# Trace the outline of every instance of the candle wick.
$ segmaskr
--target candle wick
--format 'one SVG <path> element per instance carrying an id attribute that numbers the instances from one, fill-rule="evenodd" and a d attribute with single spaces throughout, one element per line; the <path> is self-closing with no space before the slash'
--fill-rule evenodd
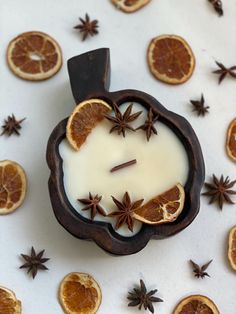
<path id="1" fill-rule="evenodd" d="M 110 172 L 113 172 L 124 168 L 132 165 L 137 163 L 137 161 L 138 160 L 134 159 L 129 161 L 116 166 L 111 169 Z"/>

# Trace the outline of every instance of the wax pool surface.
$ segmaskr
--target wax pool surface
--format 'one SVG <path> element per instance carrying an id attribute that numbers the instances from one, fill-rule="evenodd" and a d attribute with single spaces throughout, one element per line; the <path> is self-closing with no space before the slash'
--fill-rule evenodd
<path id="1" fill-rule="evenodd" d="M 76 200 L 79 198 L 88 198 L 88 192 L 95 194 L 102 195 L 101 204 L 107 213 L 117 210 L 117 209 L 111 198 L 111 195 L 121 201 L 126 190 L 130 194 L 131 200 L 136 200 L 144 198 L 145 202 L 172 187 L 177 183 L 184 185 L 187 179 L 189 167 L 186 152 L 182 144 L 175 134 L 167 126 L 160 122 L 154 123 L 159 135 L 152 135 L 148 143 L 146 139 L 145 132 L 141 130 L 134 132 L 128 131 L 125 138 L 117 133 L 108 133 L 112 125 L 109 121 L 105 120 L 94 128 L 89 136 L 78 152 L 71 148 L 66 139 L 61 142 L 60 147 L 60 154 L 63 160 L 64 181 L 65 191 L 70 202 L 75 209 L 85 217 L 90 217 L 90 211 L 81 211 L 83 205 Z M 135 112 L 141 109 L 143 113 L 132 125 L 134 128 L 140 125 L 145 121 L 146 115 L 146 110 L 136 103 L 132 112 Z M 125 225 L 116 231 L 125 236 L 131 236 L 139 231 L 141 224 L 136 221 L 133 234 Z M 112 173 L 109 170 L 115 166 L 136 158 L 136 164 Z M 96 215 L 95 220 L 106 221 L 111 222 L 114 227 L 116 219 Z"/>

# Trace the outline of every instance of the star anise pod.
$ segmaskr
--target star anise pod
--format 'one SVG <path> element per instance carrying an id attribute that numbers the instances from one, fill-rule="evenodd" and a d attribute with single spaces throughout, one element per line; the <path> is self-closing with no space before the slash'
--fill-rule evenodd
<path id="1" fill-rule="evenodd" d="M 22 127 L 21 128 L 21 123 L 27 118 L 20 119 L 22 120 L 17 120 L 14 115 L 13 113 L 12 115 L 7 117 L 4 121 L 5 124 L 2 126 L 3 130 L 1 134 L 0 135 L 7 134 L 9 136 L 10 136 L 14 133 L 18 135 L 20 135 L 19 131 Z"/>
<path id="2" fill-rule="evenodd" d="M 220 69 L 213 71 L 213 73 L 220 75 L 219 78 L 219 84 L 223 81 L 226 76 L 229 75 L 234 78 L 236 78 L 236 66 L 233 66 L 229 68 L 226 68 L 222 63 L 215 61 L 217 62 L 215 62 Z"/>
<path id="3" fill-rule="evenodd" d="M 50 259 L 48 258 L 43 258 L 43 253 L 44 255 L 45 250 L 40 251 L 37 255 L 33 246 L 31 249 L 31 255 L 29 255 L 21 254 L 21 255 L 24 259 L 27 262 L 21 266 L 20 265 L 20 269 L 24 268 L 28 268 L 28 273 L 31 273 L 33 280 L 37 274 L 38 270 L 48 270 L 48 268 L 44 265 L 42 265 Z"/>
<path id="4" fill-rule="evenodd" d="M 191 260 L 190 259 L 190 264 L 191 262 L 193 269 L 194 274 L 195 272 L 195 277 L 199 278 L 203 278 L 202 279 L 206 276 L 210 277 L 210 275 L 206 272 L 205 271 L 212 262 L 214 260 L 211 260 L 202 266 L 201 267 L 197 264 Z"/>
<path id="5" fill-rule="evenodd" d="M 205 100 L 203 94 L 202 95 L 200 100 L 190 100 L 190 101 L 194 108 L 193 107 L 193 111 L 196 111 L 198 116 L 205 116 L 206 113 L 209 113 L 208 109 L 210 108 L 209 106 L 205 106 Z"/>
<path id="6" fill-rule="evenodd" d="M 91 212 L 91 219 L 93 220 L 96 214 L 98 213 L 102 215 L 102 216 L 106 216 L 106 214 L 102 207 L 99 204 L 102 198 L 102 196 L 98 196 L 98 194 L 94 196 L 89 192 L 89 197 L 86 199 L 79 199 L 77 200 L 83 204 L 88 205 L 81 209 L 82 211 L 89 210 L 90 208 Z"/>
<path id="7" fill-rule="evenodd" d="M 97 28 L 99 27 L 98 24 L 98 20 L 93 20 L 91 21 L 89 16 L 86 12 L 85 19 L 79 18 L 79 19 L 81 23 L 75 26 L 74 29 L 79 29 L 79 31 L 83 34 L 82 38 L 83 42 L 87 37 L 88 35 L 93 36 L 97 34 L 98 34 L 98 32 Z"/>
<path id="8" fill-rule="evenodd" d="M 111 217 L 116 217 L 117 219 L 115 229 L 119 229 L 123 224 L 127 224 L 128 227 L 131 232 L 133 232 L 133 226 L 134 224 L 132 216 L 134 210 L 141 206 L 143 199 L 136 201 L 132 203 L 129 195 L 126 191 L 123 197 L 122 202 L 118 201 L 115 197 L 112 196 L 113 201 L 116 205 L 118 209 L 118 211 L 111 212 L 108 216 Z"/>
<path id="9" fill-rule="evenodd" d="M 124 114 L 121 113 L 118 107 L 119 106 L 114 105 L 114 107 L 115 117 L 109 115 L 105 115 L 105 118 L 112 122 L 115 125 L 111 128 L 110 133 L 114 132 L 112 131 L 117 131 L 119 135 L 122 133 L 124 138 L 126 129 L 128 129 L 132 131 L 135 131 L 135 129 L 130 126 L 129 123 L 133 122 L 134 120 L 138 118 L 138 116 L 143 112 L 141 111 L 137 112 L 131 115 L 132 111 L 133 104 L 131 103 L 127 108 L 124 113 Z"/>
<path id="10" fill-rule="evenodd" d="M 158 114 L 154 116 L 152 108 L 150 108 L 148 114 L 147 113 L 147 118 L 144 124 L 138 127 L 136 130 L 141 129 L 145 131 L 146 133 L 146 137 L 148 142 L 152 134 L 156 134 L 157 136 L 157 131 L 155 127 L 154 128 L 154 124 L 158 119 L 159 115 Z"/>
<path id="11" fill-rule="evenodd" d="M 213 6 L 215 10 L 219 15 L 220 16 L 222 16 L 224 12 L 223 11 L 223 5 L 221 0 L 208 0 Z"/>
<path id="12" fill-rule="evenodd" d="M 157 291 L 157 289 L 147 292 L 147 290 L 145 284 L 141 278 L 140 283 L 140 287 L 138 288 L 134 288 L 132 292 L 128 292 L 129 296 L 128 294 L 127 299 L 131 301 L 131 302 L 128 303 L 128 306 L 138 306 L 139 310 L 141 310 L 143 306 L 146 311 L 147 309 L 152 313 L 154 313 L 154 308 L 152 303 L 157 302 L 163 302 L 163 300 L 157 297 L 153 296 Z"/>
<path id="13" fill-rule="evenodd" d="M 231 189 L 234 185 L 236 182 L 236 180 L 232 181 L 231 182 L 228 176 L 224 179 L 224 175 L 221 175 L 220 179 L 216 178 L 217 177 L 213 174 L 211 183 L 205 183 L 205 187 L 209 190 L 201 194 L 210 197 L 209 204 L 214 203 L 212 202 L 217 202 L 220 209 L 222 209 L 224 203 L 234 204 L 235 203 L 231 200 L 230 195 L 236 194 L 236 191 Z"/>

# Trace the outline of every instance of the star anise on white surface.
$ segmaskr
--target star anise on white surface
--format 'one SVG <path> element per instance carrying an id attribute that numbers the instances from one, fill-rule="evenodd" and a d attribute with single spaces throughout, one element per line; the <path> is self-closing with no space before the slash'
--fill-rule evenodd
<path id="1" fill-rule="evenodd" d="M 20 265 L 20 269 L 21 269 L 25 268 L 29 270 L 27 272 L 32 275 L 33 279 L 35 278 L 39 270 L 48 270 L 48 268 L 43 264 L 45 263 L 50 259 L 48 258 L 43 258 L 43 253 L 44 255 L 45 250 L 43 250 L 36 254 L 34 247 L 32 247 L 31 250 L 31 254 L 29 255 L 21 254 L 22 258 L 27 262 L 21 266 Z"/>
<path id="2" fill-rule="evenodd" d="M 98 25 L 98 20 L 90 20 L 90 18 L 88 14 L 86 12 L 85 19 L 79 18 L 79 19 L 81 23 L 75 26 L 74 29 L 78 29 L 82 35 L 82 40 L 84 41 L 89 35 L 92 36 L 96 35 L 98 34 L 98 30 L 97 30 L 99 26 Z"/>
<path id="3" fill-rule="evenodd" d="M 206 182 L 204 187 L 208 188 L 206 192 L 205 192 L 201 194 L 210 198 L 209 203 L 210 204 L 214 202 L 216 202 L 220 209 L 222 210 L 223 208 L 224 203 L 233 204 L 235 203 L 231 200 L 231 195 L 232 195 L 236 194 L 236 191 L 232 189 L 236 182 L 236 180 L 230 181 L 229 177 L 228 176 L 224 179 L 223 175 L 222 174 L 219 180 L 213 173 L 212 178 L 212 182 Z"/>
<path id="4" fill-rule="evenodd" d="M 216 63 L 219 68 L 218 70 L 213 71 L 214 74 L 218 74 L 219 76 L 219 81 L 218 79 L 219 85 L 226 77 L 227 76 L 231 76 L 231 77 L 236 79 L 236 66 L 228 67 L 230 68 L 225 67 L 222 63 L 216 61 Z"/>
<path id="5" fill-rule="evenodd" d="M 22 127 L 21 128 L 21 124 L 26 118 L 19 120 L 16 119 L 14 114 L 11 114 L 13 115 L 6 117 L 8 118 L 4 120 L 4 125 L 2 125 L 2 129 L 3 129 L 2 133 L 0 135 L 7 134 L 5 135 L 11 136 L 13 134 L 17 134 L 19 137 L 20 133 L 19 131 Z"/>
<path id="6" fill-rule="evenodd" d="M 194 262 L 195 261 L 190 260 L 190 262 L 193 268 L 193 272 L 196 274 L 194 276 L 198 278 L 202 278 L 202 279 L 207 276 L 207 277 L 211 277 L 210 276 L 206 271 L 206 270 L 212 262 L 214 260 L 211 260 L 205 264 L 201 266 Z"/>

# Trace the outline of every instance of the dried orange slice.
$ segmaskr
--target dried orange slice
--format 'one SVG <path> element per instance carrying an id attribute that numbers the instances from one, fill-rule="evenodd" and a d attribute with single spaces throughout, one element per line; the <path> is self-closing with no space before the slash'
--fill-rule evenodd
<path id="1" fill-rule="evenodd" d="M 236 117 L 230 124 L 228 128 L 227 135 L 226 146 L 226 150 L 229 157 L 235 162 L 236 162 Z"/>
<path id="2" fill-rule="evenodd" d="M 63 280 L 60 285 L 59 292 L 59 299 L 62 306 L 66 314 L 91 314 L 96 313 L 101 303 L 102 296 L 100 288 L 98 284 L 90 274 L 74 272 L 67 275 Z"/>
<path id="3" fill-rule="evenodd" d="M 173 312 L 173 314 L 220 314 L 220 313 L 217 307 L 212 300 L 205 296 L 199 295 L 192 295 L 188 297 L 187 297 L 181 301 L 180 301 Z"/>
<path id="4" fill-rule="evenodd" d="M 154 38 L 150 43 L 148 49 L 147 55 L 148 63 L 151 73 L 159 80 L 169 84 L 181 84 L 187 81 L 191 76 L 194 70 L 195 66 L 195 58 L 191 48 L 189 45 L 182 37 L 174 35 L 164 35 Z"/>
<path id="5" fill-rule="evenodd" d="M 26 80 L 37 81 L 44 80 L 48 79 L 57 73 L 60 69 L 62 65 L 62 54 L 61 49 L 59 45 L 53 38 L 46 34 L 41 32 L 35 31 L 20 34 L 9 43 L 7 51 L 7 61 L 10 68 L 14 74 L 21 78 Z"/>
<path id="6" fill-rule="evenodd" d="M 23 169 L 20 165 L 15 162 L 7 160 L 3 160 L 5 161 L 0 161 L 0 215 L 7 214 L 12 212 L 20 206 L 23 202 L 25 197 L 26 191 L 26 175 Z"/>
<path id="7" fill-rule="evenodd" d="M 90 99 L 82 102 L 78 104 L 70 116 L 67 123 L 66 135 L 68 140 L 71 145 L 75 150 L 79 150 L 80 146 L 84 143 L 87 137 L 95 126 L 104 118 L 104 114 L 111 110 L 111 108 L 105 101 L 98 99 Z"/>
<path id="8" fill-rule="evenodd" d="M 124 12 L 129 13 L 135 12 L 136 11 L 140 9 L 151 1 L 152 0 L 112 0 L 112 3 L 115 4 L 116 7 Z"/>
<path id="9" fill-rule="evenodd" d="M 6 288 L 2 287 L 0 287 L 0 313 L 5 314 L 20 314 L 22 313 L 21 308 L 21 303 L 19 300 L 18 301 L 14 292 Z"/>
<path id="10" fill-rule="evenodd" d="M 228 248 L 228 258 L 233 269 L 236 271 L 236 226 L 232 228 L 229 235 Z"/>
<path id="11" fill-rule="evenodd" d="M 144 223 L 151 224 L 161 224 L 165 223 L 172 222 L 177 219 L 177 218 L 182 211 L 184 206 L 185 194 L 184 189 L 181 184 L 178 184 L 173 187 L 167 191 L 157 196 L 146 203 L 134 211 L 133 218 L 134 218 Z"/>

